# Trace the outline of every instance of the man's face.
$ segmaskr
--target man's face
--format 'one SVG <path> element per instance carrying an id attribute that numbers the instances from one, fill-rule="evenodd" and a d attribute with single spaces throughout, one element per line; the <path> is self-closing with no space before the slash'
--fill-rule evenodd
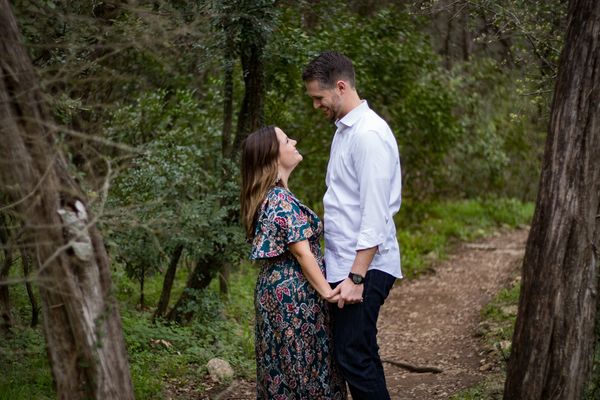
<path id="1" fill-rule="evenodd" d="M 318 81 L 312 80 L 305 83 L 307 93 L 312 99 L 314 109 L 321 109 L 324 113 L 327 119 L 333 122 L 341 117 L 341 109 L 342 103 L 339 91 L 337 87 L 330 89 L 324 89 Z"/>

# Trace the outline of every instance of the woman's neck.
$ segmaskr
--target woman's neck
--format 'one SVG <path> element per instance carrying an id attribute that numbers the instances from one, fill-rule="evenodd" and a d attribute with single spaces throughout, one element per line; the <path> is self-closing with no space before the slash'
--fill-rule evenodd
<path id="1" fill-rule="evenodd" d="M 288 189 L 288 180 L 291 173 L 291 171 L 285 171 L 280 169 L 278 174 L 279 178 L 279 184 L 286 189 Z"/>

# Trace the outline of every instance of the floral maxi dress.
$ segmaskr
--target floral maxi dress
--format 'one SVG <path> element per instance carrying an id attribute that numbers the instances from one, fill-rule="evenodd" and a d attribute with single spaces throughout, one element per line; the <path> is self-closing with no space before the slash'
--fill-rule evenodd
<path id="1" fill-rule="evenodd" d="M 324 274 L 324 266 L 319 241 L 323 230 L 321 221 L 314 212 L 298 201 L 292 193 L 281 187 L 274 187 L 268 193 L 258 212 L 250 259 L 261 260 L 261 268 L 255 289 L 256 335 L 255 343 L 257 366 L 257 399 L 273 400 L 318 399 L 346 399 L 345 385 L 334 364 L 329 319 L 329 305 L 318 294 L 305 278 L 299 264 L 288 248 L 288 244 L 308 239 L 311 250 Z"/>

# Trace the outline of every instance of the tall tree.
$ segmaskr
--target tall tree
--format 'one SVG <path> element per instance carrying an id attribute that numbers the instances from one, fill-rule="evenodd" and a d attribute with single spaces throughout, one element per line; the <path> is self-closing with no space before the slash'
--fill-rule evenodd
<path id="1" fill-rule="evenodd" d="M 569 6 L 568 29 L 559 67 L 537 203 L 524 260 L 521 297 L 513 341 L 513 350 L 508 365 L 504 399 L 517 400 L 580 399 L 591 370 L 594 344 L 594 325 L 598 299 L 598 267 L 600 250 L 600 2 L 593 0 L 571 0 Z"/>
<path id="2" fill-rule="evenodd" d="M 240 58 L 244 83 L 244 94 L 238 117 L 237 131 L 233 142 L 232 157 L 236 156 L 240 149 L 241 144 L 247 135 L 264 124 L 265 85 L 264 58 L 265 48 L 268 42 L 268 38 L 276 22 L 275 9 L 275 0 L 262 0 L 258 1 L 234 0 L 239 14 L 239 38 L 238 51 Z"/>
<path id="3" fill-rule="evenodd" d="M 133 390 L 118 310 L 111 293 L 109 262 L 102 239 L 80 187 L 69 175 L 64 157 L 58 148 L 54 122 L 43 101 L 43 96 L 30 59 L 22 45 L 18 26 L 8 1 L 0 0 L 0 189 L 8 195 L 10 203 L 7 207 L 15 208 L 25 227 L 23 237 L 32 248 L 43 306 L 44 328 L 50 362 L 59 399 L 134 399 Z"/>
<path id="4" fill-rule="evenodd" d="M 276 0 L 225 0 L 218 4 L 215 13 L 218 17 L 217 27 L 223 31 L 224 67 L 222 151 L 223 160 L 221 174 L 222 186 L 231 186 L 233 182 L 232 163 L 236 162 L 243 141 L 247 135 L 264 124 L 265 90 L 265 51 L 270 34 L 276 23 Z M 233 237 L 229 237 L 224 243 L 215 243 L 214 254 L 199 257 L 195 267 L 189 277 L 183 292 L 172 309 L 167 315 L 167 319 L 179 322 L 189 322 L 195 312 L 187 305 L 199 291 L 204 289 L 218 273 L 221 293 L 227 294 L 231 262 L 225 254 L 225 250 L 235 245 Z M 237 118 L 236 136 L 232 138 L 233 108 L 233 65 L 235 55 L 239 55 L 244 84 L 244 92 Z M 226 223 L 228 227 L 239 226 L 238 215 L 237 196 L 224 195 L 221 200 L 221 208 L 227 210 Z"/>
<path id="5" fill-rule="evenodd" d="M 9 286 L 4 281 L 8 278 L 10 270 L 14 260 L 13 253 L 14 248 L 11 242 L 12 240 L 9 227 L 9 220 L 7 215 L 0 213 L 0 245 L 3 254 L 2 262 L 0 262 L 0 331 L 4 333 L 9 333 L 12 326 L 12 319 L 10 307 L 10 303 Z"/>

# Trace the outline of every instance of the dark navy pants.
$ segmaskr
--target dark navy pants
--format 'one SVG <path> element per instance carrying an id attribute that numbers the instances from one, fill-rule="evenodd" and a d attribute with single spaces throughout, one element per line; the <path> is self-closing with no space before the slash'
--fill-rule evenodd
<path id="1" fill-rule="evenodd" d="M 363 303 L 347 304 L 340 310 L 335 303 L 331 305 L 332 311 L 334 344 L 334 352 L 336 360 L 349 387 L 353 400 L 389 400 L 390 398 L 386 385 L 383 366 L 379 356 L 379 348 L 377 344 L 377 321 L 380 309 L 388 295 L 394 283 L 396 278 L 389 274 L 378 270 L 368 270 L 364 282 Z M 330 285 L 335 288 L 341 281 Z"/>

